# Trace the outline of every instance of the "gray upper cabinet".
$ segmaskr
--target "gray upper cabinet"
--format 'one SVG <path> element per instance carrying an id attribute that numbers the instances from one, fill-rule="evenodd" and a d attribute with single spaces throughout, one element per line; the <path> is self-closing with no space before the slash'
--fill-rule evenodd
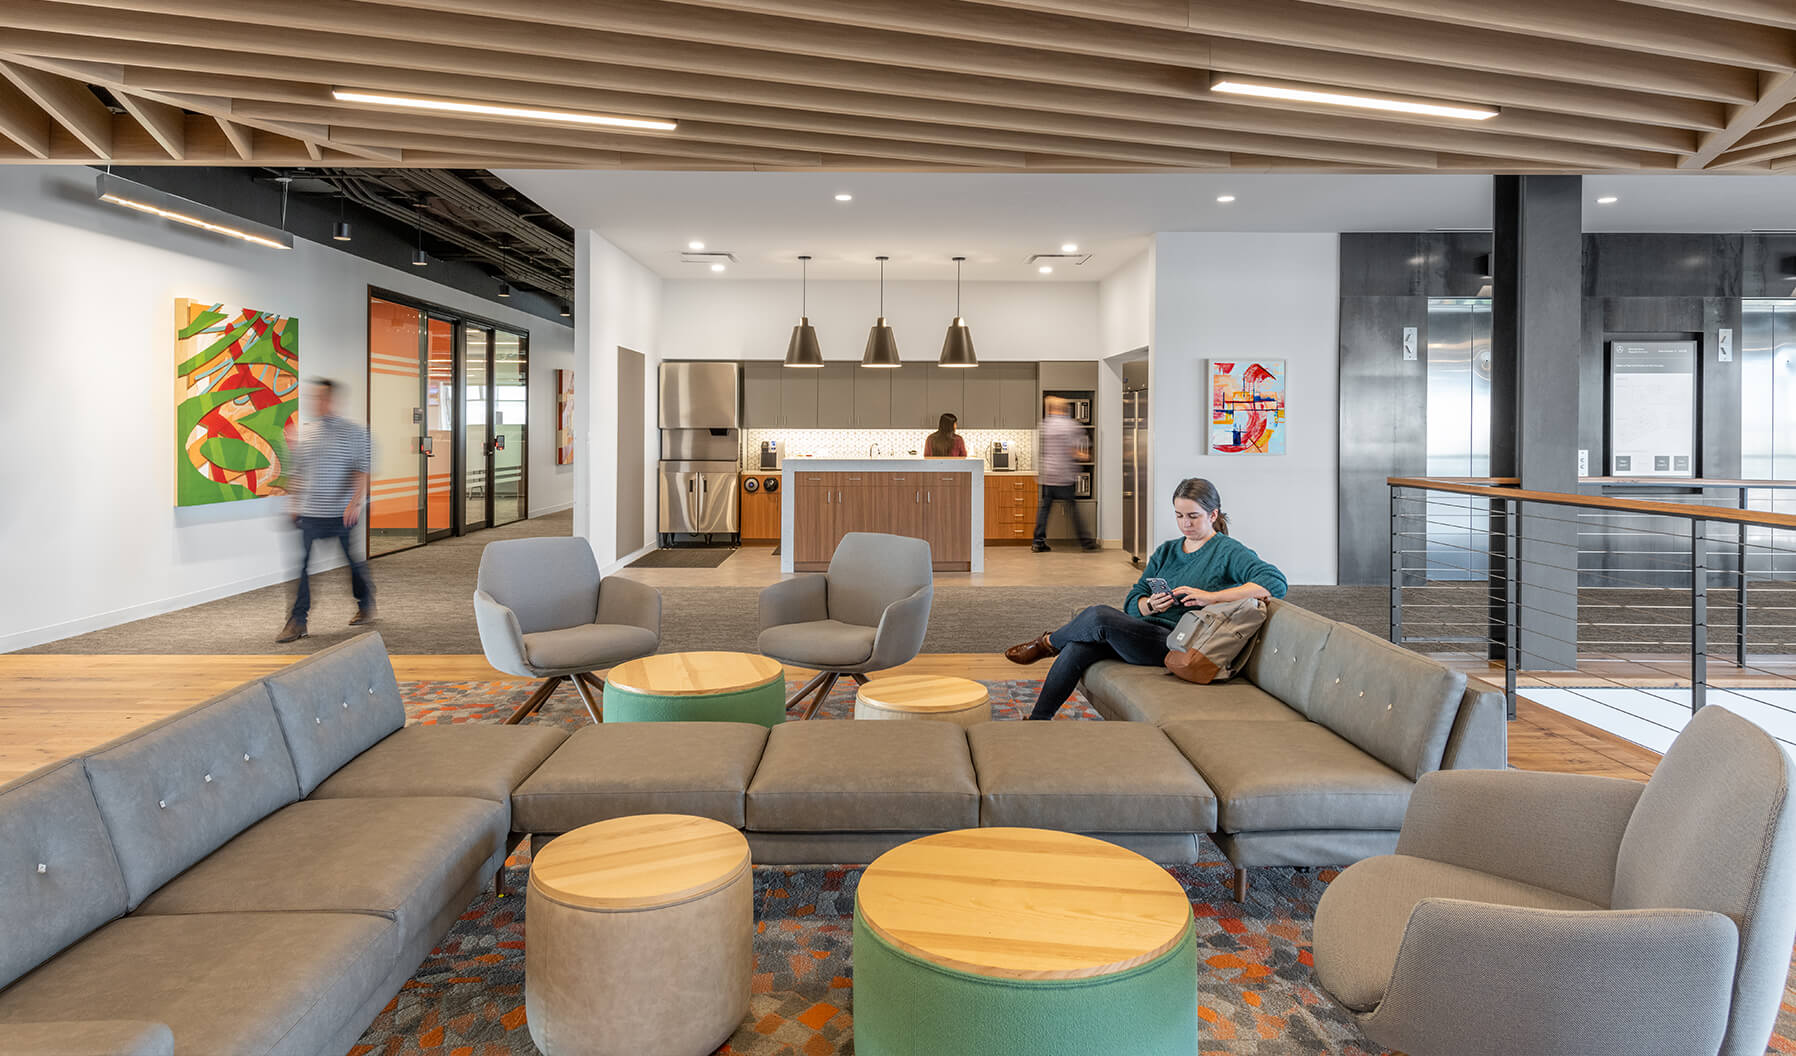
<path id="1" fill-rule="evenodd" d="M 817 375 L 815 426 L 821 428 L 845 428 L 855 426 L 856 385 L 856 372 L 861 370 L 858 364 L 850 362 L 827 362 Z"/>
<path id="2" fill-rule="evenodd" d="M 781 425 L 788 428 L 815 428 L 818 424 L 820 374 L 827 370 L 827 366 L 821 370 L 814 368 L 782 368 L 781 393 Z"/>
<path id="3" fill-rule="evenodd" d="M 908 363 L 895 370 L 879 372 L 890 375 L 891 394 L 890 398 L 889 427 L 902 429 L 935 428 L 937 420 L 931 416 L 928 386 L 928 373 L 934 366 L 918 363 Z"/>
<path id="4" fill-rule="evenodd" d="M 999 371 L 999 398 L 998 427 L 1008 429 L 1034 429 L 1040 417 L 1037 402 L 1037 372 L 1034 363 L 993 364 Z"/>
<path id="5" fill-rule="evenodd" d="M 888 428 L 893 426 L 892 409 L 893 376 L 900 371 L 886 368 L 856 368 L 853 383 L 854 402 L 853 423 L 858 428 Z"/>
<path id="6" fill-rule="evenodd" d="M 956 372 L 963 375 L 963 410 L 959 412 L 960 417 L 959 426 L 964 429 L 987 429 L 999 427 L 1000 421 L 1001 385 L 1004 368 L 996 364 L 987 363 L 973 368 L 957 368 Z"/>
<path id="7" fill-rule="evenodd" d="M 930 428 L 934 428 L 941 414 L 951 413 L 956 415 L 962 427 L 966 427 L 964 376 L 971 372 L 964 368 L 945 368 L 932 364 L 927 366 L 927 401 L 928 407 L 925 419 Z"/>
<path id="8" fill-rule="evenodd" d="M 781 425 L 782 373 L 786 370 L 780 361 L 749 361 L 744 364 L 743 387 L 744 395 L 743 428 L 772 428 Z"/>

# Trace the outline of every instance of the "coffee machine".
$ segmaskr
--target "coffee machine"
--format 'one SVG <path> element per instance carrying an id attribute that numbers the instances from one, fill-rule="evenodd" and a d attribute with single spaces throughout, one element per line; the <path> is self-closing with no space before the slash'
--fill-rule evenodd
<path id="1" fill-rule="evenodd" d="M 1009 471 L 1014 469 L 1013 456 L 1008 442 L 1003 440 L 994 440 L 991 445 L 990 460 L 993 471 Z"/>
<path id="2" fill-rule="evenodd" d="M 780 468 L 778 445 L 778 440 L 764 440 L 760 445 L 758 469 L 765 471 L 770 470 L 776 470 Z"/>

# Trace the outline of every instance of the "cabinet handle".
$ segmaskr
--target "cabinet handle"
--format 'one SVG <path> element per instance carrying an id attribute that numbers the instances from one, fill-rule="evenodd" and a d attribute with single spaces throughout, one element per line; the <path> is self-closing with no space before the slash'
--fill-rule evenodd
<path id="1" fill-rule="evenodd" d="M 827 490 L 825 493 L 826 500 L 826 504 L 830 504 L 833 503 L 833 494 Z"/>
<path id="2" fill-rule="evenodd" d="M 916 493 L 914 499 L 915 503 L 921 503 L 921 490 L 919 489 Z"/>
<path id="3" fill-rule="evenodd" d="M 933 498 L 933 494 L 932 490 L 926 493 L 927 496 L 926 501 L 927 503 L 932 504 Z"/>

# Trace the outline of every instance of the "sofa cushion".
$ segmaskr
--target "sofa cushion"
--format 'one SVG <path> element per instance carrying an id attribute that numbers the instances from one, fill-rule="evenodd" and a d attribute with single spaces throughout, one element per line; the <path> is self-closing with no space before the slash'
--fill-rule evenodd
<path id="1" fill-rule="evenodd" d="M 1216 797 L 1184 757 L 1156 727 L 1138 723 L 990 722 L 968 728 L 967 738 L 980 790 L 979 825 L 1036 827 L 1074 832 L 1209 832 L 1215 830 Z"/>
<path id="2" fill-rule="evenodd" d="M 649 722 L 592 725 L 578 730 L 512 793 L 512 828 L 518 832 L 561 833 L 599 821 L 638 814 L 675 813 L 710 818 L 741 828 L 745 823 L 744 796 L 766 742 L 767 728 L 757 724 L 714 722 Z"/>
<path id="3" fill-rule="evenodd" d="M 427 925 L 446 902 L 456 897 L 505 846 L 504 807 L 487 800 L 461 797 L 395 798 L 310 800 L 287 807 L 251 828 L 147 898 L 135 914 L 148 915 L 274 911 L 343 911 L 371 913 L 395 920 L 407 941 Z"/>
<path id="4" fill-rule="evenodd" d="M 127 912 L 127 888 L 80 760 L 74 759 L 43 769 L 0 787 L 0 937 L 0 989 L 94 929 Z"/>
<path id="5" fill-rule="evenodd" d="M 1225 832 L 1316 829 L 1399 830 L 1414 784 L 1319 724 L 1197 720 L 1163 726 L 1163 731 L 1196 768 L 1217 796 L 1219 829 Z"/>
<path id="6" fill-rule="evenodd" d="M 1244 669 L 1248 679 L 1286 704 L 1308 715 L 1305 704 L 1315 680 L 1318 661 L 1336 626 L 1334 622 L 1286 601 L 1271 598 L 1267 603 L 1267 618 Z"/>
<path id="7" fill-rule="evenodd" d="M 297 774 L 300 797 L 308 796 L 324 779 L 365 750 L 405 725 L 405 712 L 384 644 L 378 633 L 368 633 L 326 649 L 280 671 L 265 680 Z"/>
<path id="8" fill-rule="evenodd" d="M 1162 668 L 1107 660 L 1094 665 L 1085 672 L 1080 689 L 1098 712 L 1109 720 L 1162 724 L 1183 719 L 1255 719 L 1267 721 L 1304 721 L 1304 717 L 1261 688 L 1241 677 L 1198 687 L 1184 681 Z"/>
<path id="9" fill-rule="evenodd" d="M 536 669 L 590 671 L 655 652 L 660 639 L 655 631 L 639 626 L 588 623 L 580 625 L 525 634 L 522 639 L 527 661 Z"/>
<path id="10" fill-rule="evenodd" d="M 462 796 L 485 799 L 509 805 L 512 791 L 568 738 L 565 729 L 539 725 L 444 724 L 408 726 L 388 736 L 324 780 L 312 793 L 310 799 L 371 797 Z"/>
<path id="11" fill-rule="evenodd" d="M 127 883 L 132 908 L 154 890 L 257 821 L 299 798 L 294 768 L 264 685 L 255 681 L 128 736 L 86 757 L 85 766 Z"/>
<path id="12" fill-rule="evenodd" d="M 394 970 L 400 947 L 398 929 L 386 918 L 360 913 L 222 913 L 187 916 L 139 916 L 113 921 L 0 994 L 0 1037 L 15 1023 L 79 1019 L 96 1015 L 164 1023 L 173 1032 L 175 1052 L 240 1056 L 310 1056 L 321 1051 Z"/>
<path id="13" fill-rule="evenodd" d="M 8 1023 L 0 1034 L 0 1056 L 156 1056 L 174 1056 L 173 1032 L 164 1023 L 132 1020 L 92 1019 L 84 1020 L 23 1023 Z"/>
<path id="14" fill-rule="evenodd" d="M 1318 665 L 1315 686 L 1306 705 L 1298 709 L 1413 781 L 1438 768 L 1466 686 L 1466 675 L 1353 627 L 1342 625 L 1330 635 Z"/>
<path id="15" fill-rule="evenodd" d="M 747 791 L 746 819 L 749 830 L 857 832 L 950 830 L 978 826 L 979 794 L 962 726 L 943 722 L 810 721 L 772 727 L 761 762 Z"/>
<path id="16" fill-rule="evenodd" d="M 1411 856 L 1387 855 L 1362 860 L 1342 872 L 1327 888 L 1315 914 L 1312 947 L 1316 979 L 1348 1008 L 1366 1012 L 1382 1002 L 1412 910 L 1425 898 L 1443 898 L 1551 910 L 1592 910 L 1603 908 L 1568 895 L 1465 868 Z"/>
<path id="17" fill-rule="evenodd" d="M 876 631 L 874 627 L 849 624 L 834 620 L 822 620 L 774 627 L 762 631 L 758 638 L 758 652 L 788 662 L 825 667 L 849 667 L 869 660 L 872 655 Z"/>

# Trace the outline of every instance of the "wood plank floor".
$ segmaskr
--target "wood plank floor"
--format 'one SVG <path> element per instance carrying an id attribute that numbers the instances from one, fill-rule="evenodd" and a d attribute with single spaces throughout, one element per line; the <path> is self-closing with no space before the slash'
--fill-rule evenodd
<path id="1" fill-rule="evenodd" d="M 293 662 L 296 657 L 273 655 L 94 655 L 0 654 L 0 783 L 99 744 Z M 1659 756 L 1595 728 L 1524 701 L 1510 731 L 1510 762 L 1520 768 L 1603 775 L 1646 780 Z M 467 681 L 505 678 L 478 655 L 401 655 L 391 658 L 399 679 Z M 950 674 L 984 680 L 1013 679 L 1024 671 L 991 654 L 926 654 L 896 671 L 913 674 Z M 808 678 L 811 672 L 792 668 L 789 676 Z"/>

